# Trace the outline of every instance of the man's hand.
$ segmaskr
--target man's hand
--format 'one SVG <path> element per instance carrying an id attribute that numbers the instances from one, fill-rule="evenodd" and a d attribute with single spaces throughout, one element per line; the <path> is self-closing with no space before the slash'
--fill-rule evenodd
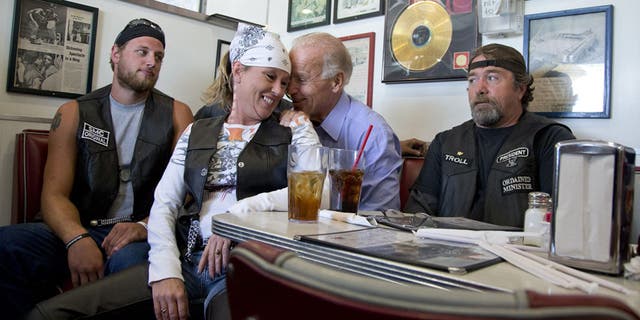
<path id="1" fill-rule="evenodd" d="M 102 242 L 102 246 L 106 253 L 107 257 L 109 257 L 114 253 L 128 244 L 137 241 L 142 241 L 147 239 L 147 230 L 140 224 L 133 222 L 122 222 L 114 225 L 112 229 Z"/>
<path id="2" fill-rule="evenodd" d="M 175 278 L 168 278 L 155 282 L 151 284 L 152 290 L 154 309 L 156 319 L 175 319 L 186 320 L 189 316 L 189 310 L 188 297 L 183 280 Z"/>
<path id="3" fill-rule="evenodd" d="M 403 156 L 410 156 L 423 157 L 426 153 L 428 147 L 428 143 L 418 139 L 413 138 L 409 139 L 400 141 L 401 149 Z"/>
<path id="4" fill-rule="evenodd" d="M 198 272 L 203 272 L 208 265 L 209 276 L 213 279 L 216 275 L 220 275 L 226 269 L 229 259 L 231 241 L 227 238 L 222 237 L 214 234 L 210 237 L 204 250 L 198 266 Z"/>
<path id="5" fill-rule="evenodd" d="M 69 268 L 72 282 L 74 287 L 76 287 L 90 283 L 102 278 L 103 276 L 103 258 L 102 253 L 95 242 L 91 237 L 85 237 L 72 245 L 67 252 Z"/>

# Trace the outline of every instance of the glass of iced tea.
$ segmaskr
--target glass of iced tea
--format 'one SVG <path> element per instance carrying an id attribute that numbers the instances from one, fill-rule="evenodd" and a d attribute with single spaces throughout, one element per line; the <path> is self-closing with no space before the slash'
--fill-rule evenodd
<path id="1" fill-rule="evenodd" d="M 359 205 L 364 171 L 365 160 L 363 156 L 359 159 L 357 165 L 354 165 L 356 161 L 358 152 L 354 150 L 334 149 L 329 149 L 329 162 L 328 166 L 331 184 L 330 205 L 331 210 L 346 212 L 357 213 Z"/>
<path id="2" fill-rule="evenodd" d="M 327 157 L 326 148 L 319 146 L 297 145 L 290 145 L 288 151 L 288 165 L 287 169 L 288 185 L 288 215 L 289 221 L 296 222 L 316 222 L 321 201 L 323 185 L 327 170 Z"/>

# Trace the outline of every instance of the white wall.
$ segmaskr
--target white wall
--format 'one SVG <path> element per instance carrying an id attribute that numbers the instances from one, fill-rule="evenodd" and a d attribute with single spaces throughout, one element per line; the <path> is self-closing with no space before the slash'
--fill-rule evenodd
<path id="1" fill-rule="evenodd" d="M 267 23 L 273 31 L 280 33 L 287 47 L 294 37 L 312 31 L 326 31 L 338 37 L 369 32 L 376 32 L 373 98 L 373 108 L 385 117 L 401 139 L 413 137 L 431 140 L 436 133 L 449 128 L 470 118 L 466 95 L 466 81 L 451 82 L 382 84 L 382 55 L 384 28 L 384 16 L 287 33 L 286 29 L 288 0 L 269 0 Z M 217 38 L 231 39 L 233 31 L 210 26 L 196 21 L 113 0 L 85 0 L 77 1 L 100 9 L 94 75 L 94 89 L 111 82 L 112 74 L 108 64 L 108 53 L 115 36 L 128 21 L 137 17 L 147 17 L 159 23 L 165 31 L 167 38 L 167 55 L 157 87 L 190 105 L 195 112 L 201 104 L 199 98 L 201 93 L 211 80 L 214 68 Z M 636 40 L 635 32 L 638 26 L 636 13 L 640 11 L 640 1 L 618 0 L 580 0 L 568 1 L 546 0 L 530 0 L 525 2 L 525 13 L 529 14 L 609 4 L 614 4 L 613 50 L 611 104 L 611 119 L 566 119 L 560 121 L 570 126 L 579 138 L 595 138 L 617 142 L 640 150 L 640 133 L 637 127 L 640 120 L 640 109 L 635 105 L 640 99 L 635 77 L 640 67 L 640 42 Z M 67 100 L 10 93 L 0 90 L 0 115 L 16 115 L 50 117 L 59 105 Z M 11 174 L 13 146 L 13 136 L 9 133 L 0 137 L 0 159 L 4 160 L 0 169 L 0 180 L 4 181 L 0 187 L 0 225 L 8 223 L 9 219 L 11 190 Z M 0 1 L 0 16 L 4 18 L 0 24 L 0 43 L 10 43 L 13 14 L 13 1 Z M 0 84 L 6 84 L 8 54 L 9 48 L 6 44 L 0 52 Z M 498 39 L 483 38 L 483 43 L 498 42 L 522 49 L 522 36 Z M 640 211 L 636 200 L 636 216 Z M 640 221 L 636 218 L 636 231 Z M 0 121 L 4 133 L 5 124 Z"/>

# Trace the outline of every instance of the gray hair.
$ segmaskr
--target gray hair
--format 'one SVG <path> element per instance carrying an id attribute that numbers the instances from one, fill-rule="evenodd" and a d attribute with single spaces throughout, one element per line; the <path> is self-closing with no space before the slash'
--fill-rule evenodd
<path id="1" fill-rule="evenodd" d="M 319 32 L 314 32 L 296 38 L 293 42 L 291 51 L 297 48 L 304 47 L 313 47 L 324 52 L 323 60 L 322 77 L 324 79 L 328 79 L 334 77 L 341 72 L 345 74 L 344 85 L 348 85 L 353 70 L 353 66 L 351 56 L 349 52 L 340 39 L 337 38 L 327 33 Z"/>

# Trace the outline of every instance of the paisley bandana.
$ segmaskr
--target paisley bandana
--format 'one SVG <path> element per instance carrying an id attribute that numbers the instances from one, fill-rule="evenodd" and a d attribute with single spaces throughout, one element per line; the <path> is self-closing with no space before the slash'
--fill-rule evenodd
<path id="1" fill-rule="evenodd" d="M 278 34 L 264 30 L 263 28 L 254 25 L 239 23 L 237 31 L 230 45 L 230 58 L 232 62 L 238 61 L 246 66 L 271 67 L 280 69 L 290 73 L 291 71 L 291 65 L 287 50 L 281 42 Z"/>

